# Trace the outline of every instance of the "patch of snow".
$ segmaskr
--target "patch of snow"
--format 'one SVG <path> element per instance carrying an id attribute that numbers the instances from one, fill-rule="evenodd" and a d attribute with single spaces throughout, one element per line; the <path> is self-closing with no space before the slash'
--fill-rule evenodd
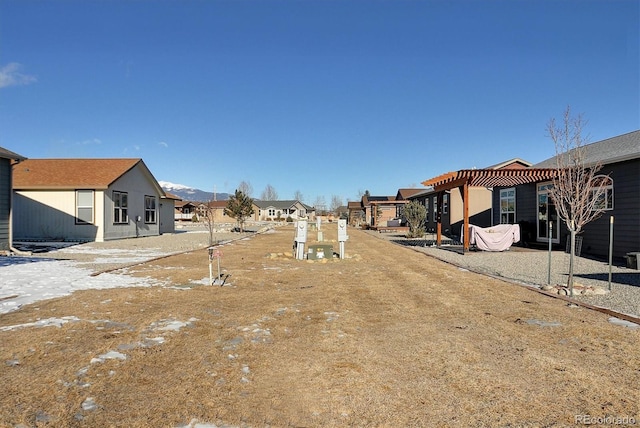
<path id="1" fill-rule="evenodd" d="M 10 312 L 18 309 L 23 305 L 42 300 L 69 295 L 77 290 L 94 289 L 103 289 L 123 287 L 145 287 L 162 284 L 158 281 L 147 278 L 137 278 L 119 273 L 103 273 L 97 276 L 91 276 L 91 270 L 80 267 L 73 261 L 23 257 L 0 257 L 0 314 Z"/>
<path id="2" fill-rule="evenodd" d="M 97 405 L 95 402 L 93 397 L 89 397 L 83 401 L 82 405 L 81 405 L 83 410 L 88 411 L 93 411 L 97 409 Z"/>
<path id="3" fill-rule="evenodd" d="M 90 362 L 91 364 L 102 363 L 109 359 L 126 360 L 127 356 L 117 351 L 110 351 L 106 353 L 101 355 L 96 358 L 92 358 Z"/>
<path id="4" fill-rule="evenodd" d="M 202 423 L 200 422 L 196 419 L 192 419 L 188 424 L 184 425 L 180 425 L 175 428 L 232 428 L 234 427 L 228 425 L 220 426 L 214 424 L 206 423 Z"/>
<path id="5" fill-rule="evenodd" d="M 184 327 L 191 326 L 194 322 L 199 320 L 192 317 L 186 322 L 175 320 L 162 320 L 151 324 L 150 328 L 155 331 L 178 331 Z"/>
<path id="6" fill-rule="evenodd" d="M 43 320 L 39 320 L 34 322 L 15 325 L 9 326 L 0 327 L 0 331 L 9 331 L 23 328 L 34 327 L 45 327 L 54 326 L 60 328 L 64 324 L 71 321 L 79 321 L 80 319 L 74 316 L 67 316 L 60 318 L 48 318 Z"/>

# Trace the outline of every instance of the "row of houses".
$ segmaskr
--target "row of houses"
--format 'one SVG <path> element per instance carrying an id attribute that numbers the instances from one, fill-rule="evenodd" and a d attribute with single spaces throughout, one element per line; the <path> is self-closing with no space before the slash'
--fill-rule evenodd
<path id="1" fill-rule="evenodd" d="M 247 220 L 254 221 L 295 221 L 299 219 L 315 220 L 315 208 L 305 204 L 297 200 L 253 200 L 253 215 Z M 226 200 L 219 201 L 215 200 L 206 202 L 182 201 L 176 201 L 175 206 L 175 221 L 197 221 L 205 218 L 209 212 L 214 222 L 219 223 L 225 223 L 235 221 L 234 219 L 230 218 L 225 214 Z"/>
<path id="2" fill-rule="evenodd" d="M 174 219 L 192 219 L 194 214 L 203 214 L 210 206 L 215 222 L 232 222 L 224 213 L 225 200 L 201 204 L 186 202 L 164 191 L 141 159 L 29 159 L 0 147 L 0 251 L 10 251 L 12 240 L 30 240 L 101 241 L 174 232 Z M 394 196 L 372 196 L 367 194 L 359 201 L 347 204 L 351 224 L 372 227 L 399 226 L 403 205 L 415 200 L 426 207 L 425 228 L 430 231 L 458 238 L 469 224 L 485 227 L 501 224 L 520 224 L 522 241 L 527 245 L 550 242 L 564 247 L 568 234 L 548 193 L 555 173 L 556 158 L 552 157 L 535 165 L 521 159 L 513 159 L 486 168 L 454 171 L 425 180 L 420 189 L 400 189 Z M 615 217 L 614 257 L 624 257 L 627 253 L 640 251 L 640 130 L 584 146 L 586 165 L 602 164 L 601 173 L 607 176 L 606 196 L 603 200 L 604 215 L 587 225 L 582 235 L 583 253 L 604 256 L 608 253 L 610 217 Z M 299 201 L 255 201 L 252 221 L 315 219 L 315 209 Z M 552 233 L 549 237 L 549 223 L 553 224 Z"/>
<path id="3" fill-rule="evenodd" d="M 0 251 L 5 252 L 11 251 L 13 241 L 56 241 L 79 242 L 93 241 L 100 242 L 108 240 L 157 235 L 175 232 L 175 220 L 192 220 L 194 216 L 203 216 L 209 208 L 215 222 L 234 222 L 223 212 L 228 201 L 212 201 L 208 203 L 187 202 L 163 190 L 142 159 L 30 159 L 0 147 Z M 255 200 L 252 220 L 260 221 L 311 218 L 315 217 L 315 209 L 299 201 L 263 201 Z"/>
<path id="4" fill-rule="evenodd" d="M 549 196 L 549 190 L 556 172 L 556 156 L 534 165 L 521 159 L 514 159 L 481 169 L 473 169 L 448 172 L 421 182 L 426 187 L 418 189 L 399 189 L 395 196 L 363 196 L 359 202 L 349 202 L 350 221 L 354 225 L 363 224 L 369 227 L 386 227 L 397 224 L 401 215 L 403 205 L 415 199 L 426 207 L 425 228 L 429 231 L 460 239 L 465 226 L 470 224 L 482 227 L 489 227 L 499 224 L 520 224 L 523 245 L 548 244 L 549 240 L 556 246 L 565 247 L 568 231 L 559 217 L 553 200 Z M 608 256 L 610 223 L 612 216 L 614 220 L 613 257 L 620 258 L 631 252 L 640 252 L 640 130 L 583 146 L 585 165 L 603 165 L 599 173 L 606 177 L 606 194 L 603 200 L 604 215 L 586 225 L 582 234 L 582 253 L 603 257 Z M 468 242 L 463 242 L 465 249 L 469 248 Z M 549 237 L 549 223 L 553 223 Z"/>

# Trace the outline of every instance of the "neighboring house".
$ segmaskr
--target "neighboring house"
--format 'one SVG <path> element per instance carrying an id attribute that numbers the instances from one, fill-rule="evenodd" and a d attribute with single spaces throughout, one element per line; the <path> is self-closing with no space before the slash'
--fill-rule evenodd
<path id="1" fill-rule="evenodd" d="M 602 168 L 598 174 L 609 176 L 606 198 L 603 202 L 605 211 L 601 217 L 587 224 L 582 234 L 582 253 L 603 257 L 608 256 L 609 242 L 610 216 L 614 217 L 613 257 L 622 258 L 629 252 L 640 252 L 640 130 L 625 134 L 583 146 L 586 166 L 597 164 L 601 164 Z M 548 242 L 548 221 L 553 222 L 551 242 L 565 248 L 568 234 L 566 227 L 559 218 L 552 200 L 546 196 L 548 189 L 552 184 L 552 180 L 537 180 L 531 183 L 514 186 L 495 187 L 493 201 L 494 207 L 494 223 L 518 223 L 521 227 L 521 236 L 528 242 Z M 534 168 L 556 168 L 556 156 L 532 166 Z"/>
<path id="2" fill-rule="evenodd" d="M 460 186 L 456 185 L 444 190 L 431 188 L 410 196 L 409 200 L 416 200 L 425 205 L 427 212 L 427 218 L 425 222 L 426 231 L 436 232 L 438 224 L 438 215 L 440 215 L 441 231 L 446 235 L 460 238 L 463 225 L 465 205 L 463 199 L 463 190 Z M 468 210 L 468 219 L 470 224 L 481 227 L 488 227 L 493 225 L 492 218 L 493 189 L 484 186 L 480 187 L 473 186 L 468 188 L 469 202 L 466 206 Z M 530 167 L 531 163 L 516 158 L 477 171 L 490 171 L 521 170 Z"/>
<path id="3" fill-rule="evenodd" d="M 271 220 L 285 220 L 289 217 L 294 221 L 302 218 L 311 219 L 315 216 L 315 209 L 297 200 L 266 201 L 260 200 L 254 200 L 254 220 L 260 221 Z"/>
<path id="4" fill-rule="evenodd" d="M 12 244 L 12 220 L 13 214 L 12 203 L 12 190 L 13 186 L 12 177 L 12 170 L 14 163 L 24 161 L 26 158 L 8 150 L 0 147 L 0 252 L 7 252 L 11 250 Z"/>
<path id="5" fill-rule="evenodd" d="M 193 202 L 188 201 L 180 201 L 176 201 L 175 204 L 174 221 L 192 221 L 194 216 L 198 213 L 196 212 L 197 204 Z"/>
<path id="6" fill-rule="evenodd" d="M 348 217 L 349 210 L 347 205 L 341 205 L 335 209 L 335 214 L 338 220 L 339 219 L 347 219 Z"/>
<path id="7" fill-rule="evenodd" d="M 365 218 L 364 215 L 364 210 L 362 206 L 362 201 L 348 201 L 347 207 L 348 213 L 349 225 L 359 227 L 363 223 Z"/>
<path id="8" fill-rule="evenodd" d="M 173 199 L 168 198 L 150 171 L 141 159 L 27 159 L 13 169 L 14 189 L 14 236 L 16 240 L 101 241 L 124 238 L 159 235 L 162 231 L 173 232 L 173 221 L 163 224 L 161 205 L 167 204 L 165 210 L 173 212 Z"/>
<path id="9" fill-rule="evenodd" d="M 213 223 L 228 223 L 235 222 L 235 219 L 230 217 L 225 214 L 225 209 L 227 206 L 228 200 L 223 200 L 219 201 L 215 200 L 200 204 L 198 208 L 199 221 L 204 221 L 209 209 L 213 215 Z"/>
<path id="10" fill-rule="evenodd" d="M 424 191 L 424 188 L 401 188 L 403 189 L 399 189 L 396 195 L 396 201 L 407 201 L 413 196 Z"/>
<path id="11" fill-rule="evenodd" d="M 160 220 L 160 234 L 169 233 L 175 233 L 175 203 L 181 202 L 181 198 L 176 195 L 170 193 L 165 191 L 163 196 L 161 196 L 160 203 L 160 208 L 159 212 Z"/>
<path id="12" fill-rule="evenodd" d="M 385 227 L 389 225 L 389 222 L 399 218 L 401 214 L 401 210 L 400 207 L 407 201 L 403 201 L 399 204 L 396 200 L 396 196 L 379 196 L 363 195 L 361 201 L 361 206 L 364 213 L 364 222 L 370 227 Z"/>

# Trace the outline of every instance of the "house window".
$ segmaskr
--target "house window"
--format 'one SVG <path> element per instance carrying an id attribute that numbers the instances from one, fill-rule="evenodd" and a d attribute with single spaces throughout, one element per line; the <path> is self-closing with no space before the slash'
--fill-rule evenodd
<path id="1" fill-rule="evenodd" d="M 500 189 L 500 224 L 515 224 L 515 188 L 510 188 L 506 189 Z"/>
<path id="2" fill-rule="evenodd" d="M 537 187 L 538 210 L 537 217 L 537 240 L 541 242 L 548 241 L 550 238 L 552 242 L 559 243 L 560 219 L 553 198 L 550 192 L 553 187 L 553 183 L 550 182 L 546 183 L 540 183 Z M 549 235 L 550 226 L 551 224 L 551 235 Z"/>
<path id="3" fill-rule="evenodd" d="M 613 181 L 610 177 L 606 176 L 597 176 L 593 178 L 597 186 L 602 186 L 602 190 L 596 195 L 598 192 L 598 188 L 591 190 L 592 197 L 598 197 L 592 208 L 593 211 L 598 211 L 613 210 Z"/>
<path id="4" fill-rule="evenodd" d="M 113 220 L 114 224 L 128 224 L 128 194 L 124 192 L 113 191 L 113 195 L 114 215 Z"/>
<path id="5" fill-rule="evenodd" d="M 437 222 L 437 213 L 438 209 L 437 196 L 432 198 L 433 204 L 433 221 L 436 222 Z"/>
<path id="6" fill-rule="evenodd" d="M 443 209 L 443 214 L 447 214 L 448 212 L 448 195 L 446 192 L 443 196 L 443 204 L 442 211 Z"/>
<path id="7" fill-rule="evenodd" d="M 424 205 L 426 210 L 426 215 L 425 217 L 428 222 L 429 210 L 429 200 L 427 197 L 424 201 Z"/>
<path id="8" fill-rule="evenodd" d="M 75 224 L 92 224 L 94 220 L 94 190 L 76 190 L 76 217 Z"/>
<path id="9" fill-rule="evenodd" d="M 145 196 L 144 202 L 145 210 L 145 223 L 156 223 L 156 198 L 153 196 Z"/>
<path id="10" fill-rule="evenodd" d="M 268 212 L 268 216 L 270 217 L 274 217 L 275 215 L 275 209 L 269 209 Z"/>

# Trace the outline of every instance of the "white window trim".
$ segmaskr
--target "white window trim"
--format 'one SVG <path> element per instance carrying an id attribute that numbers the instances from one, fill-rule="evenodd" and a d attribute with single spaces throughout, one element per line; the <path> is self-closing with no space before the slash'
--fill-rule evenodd
<path id="1" fill-rule="evenodd" d="M 438 200 L 437 196 L 435 196 L 432 198 L 433 204 L 433 221 L 436 222 L 437 222 L 437 217 L 438 207 L 437 200 Z"/>
<path id="2" fill-rule="evenodd" d="M 593 211 L 610 211 L 614 209 L 614 193 L 613 180 L 611 177 L 604 175 L 599 175 L 594 177 L 594 180 L 603 179 L 601 180 L 606 180 L 609 184 L 603 186 L 604 191 L 603 194 L 605 204 L 604 208 L 600 208 L 595 205 L 592 208 Z M 592 196 L 596 191 L 596 189 L 591 190 Z M 609 201 L 611 202 L 611 206 L 607 206 Z M 611 198 L 608 197 L 609 193 L 611 196 Z"/>
<path id="3" fill-rule="evenodd" d="M 87 225 L 94 224 L 95 218 L 95 195 L 93 190 L 85 189 L 78 189 L 75 193 L 76 205 L 75 220 L 75 224 L 80 225 Z M 91 198 L 91 205 L 80 205 L 80 201 L 79 201 L 81 193 L 86 193 L 90 194 Z M 91 209 L 91 221 L 82 220 L 79 215 L 80 209 Z"/>
<path id="4" fill-rule="evenodd" d="M 113 224 L 118 225 L 128 224 L 129 220 L 128 215 L 128 192 L 116 191 L 112 191 L 113 205 L 113 209 L 112 213 L 113 217 Z M 115 211 L 118 210 L 120 214 L 120 220 L 116 222 L 116 218 Z M 122 196 L 126 196 L 126 205 L 122 207 Z M 120 206 L 116 206 L 116 195 L 119 195 Z"/>
<path id="5" fill-rule="evenodd" d="M 516 218 L 516 214 L 517 210 L 516 203 L 516 190 L 515 186 L 510 188 L 500 189 L 499 200 L 500 198 L 499 210 L 500 220 L 500 224 L 504 224 L 502 221 L 503 210 L 502 209 L 502 201 L 505 199 L 512 199 L 508 196 L 503 196 L 503 192 L 508 193 L 509 191 L 513 191 L 513 219 L 515 224 Z M 511 213 L 511 211 L 506 211 L 507 215 Z M 510 223 L 505 223 L 508 224 L 512 224 Z"/>
<path id="6" fill-rule="evenodd" d="M 145 224 L 157 224 L 157 197 L 150 195 L 144 195 L 144 218 Z M 147 200 L 153 200 L 153 208 L 147 208 Z M 149 220 L 148 218 L 148 214 L 152 214 L 153 219 Z"/>

